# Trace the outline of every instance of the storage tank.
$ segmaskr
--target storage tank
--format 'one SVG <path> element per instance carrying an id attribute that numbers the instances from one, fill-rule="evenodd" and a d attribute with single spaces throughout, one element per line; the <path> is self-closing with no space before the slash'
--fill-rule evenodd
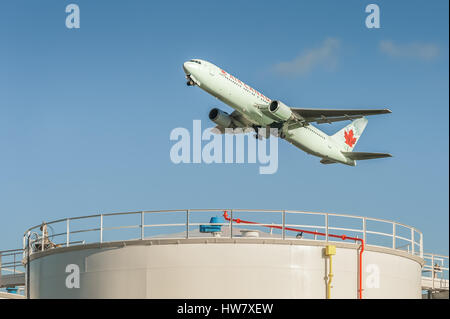
<path id="1" fill-rule="evenodd" d="M 412 227 L 390 221 L 347 215 L 290 211 L 277 211 L 211 210 L 182 210 L 178 211 L 138 212 L 87 216 L 44 223 L 55 228 L 62 223 L 66 232 L 43 233 L 33 236 L 38 226 L 30 229 L 25 233 L 25 245 L 30 247 L 30 254 L 24 259 L 28 266 L 30 298 L 41 298 L 222 298 L 421 298 L 422 242 L 422 234 Z M 105 240 L 106 231 L 135 230 L 139 236 L 124 240 Z M 140 222 L 136 224 L 106 225 L 104 219 L 136 215 Z M 72 238 L 78 236 L 85 237 L 88 232 L 96 235 L 89 241 L 76 241 Z M 307 216 L 321 219 L 324 223 L 308 222 Z M 391 230 L 391 234 L 375 228 L 375 224 Z M 73 224 L 82 219 L 82 223 L 75 230 Z M 98 227 L 86 224 L 94 219 Z M 166 227 L 182 231 L 166 232 Z M 170 223 L 163 221 L 171 213 Z M 58 244 L 58 236 L 66 241 Z M 342 220 L 351 220 L 346 227 Z M 149 214 L 151 222 L 146 222 Z M 157 215 L 163 219 L 152 218 Z"/>

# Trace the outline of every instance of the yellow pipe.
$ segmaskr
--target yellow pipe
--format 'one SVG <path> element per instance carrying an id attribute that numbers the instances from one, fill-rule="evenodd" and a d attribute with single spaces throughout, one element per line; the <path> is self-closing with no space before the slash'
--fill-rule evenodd
<path id="1" fill-rule="evenodd" d="M 332 255 L 329 255 L 329 272 L 328 276 L 327 293 L 327 299 L 331 299 L 331 288 L 332 288 L 331 284 L 333 276 L 332 269 Z"/>
<path id="2" fill-rule="evenodd" d="M 332 269 L 332 256 L 336 254 L 336 246 L 332 245 L 327 245 L 325 251 L 325 255 L 329 257 L 329 270 L 327 288 L 327 299 L 331 299 L 331 288 L 332 288 L 331 284 L 333 276 Z"/>

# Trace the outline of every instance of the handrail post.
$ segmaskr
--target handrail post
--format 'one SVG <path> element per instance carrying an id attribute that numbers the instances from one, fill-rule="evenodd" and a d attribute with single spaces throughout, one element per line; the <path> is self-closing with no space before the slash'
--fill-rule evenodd
<path id="1" fill-rule="evenodd" d="M 70 218 L 67 218 L 66 221 L 66 247 L 69 247 L 70 237 L 69 238 L 70 228 L 69 224 L 70 222 Z"/>
<path id="2" fill-rule="evenodd" d="M 100 243 L 104 242 L 103 241 L 103 214 L 100 214 Z"/>
<path id="3" fill-rule="evenodd" d="M 414 232 L 414 228 L 411 228 L 411 241 L 412 251 L 412 255 L 416 254 L 415 253 L 415 247 Z"/>
<path id="4" fill-rule="evenodd" d="M 286 213 L 284 209 L 282 212 L 282 239 L 285 240 L 285 223 Z"/>
<path id="5" fill-rule="evenodd" d="M 435 255 L 431 254 L 431 259 L 432 275 L 432 288 L 434 291 L 434 279 L 435 277 L 434 256 Z"/>
<path id="6" fill-rule="evenodd" d="M 144 219 L 144 211 L 142 211 L 141 214 L 141 240 L 145 239 L 144 238 L 144 224 L 145 226 Z"/>
<path id="7" fill-rule="evenodd" d="M 393 237 L 392 235 L 393 239 L 392 248 L 395 249 L 396 249 L 396 223 L 393 223 Z"/>
<path id="8" fill-rule="evenodd" d="M 189 209 L 187 209 L 186 212 L 186 239 L 190 238 L 189 237 Z"/>
<path id="9" fill-rule="evenodd" d="M 26 272 L 26 297 L 27 299 L 31 299 L 30 294 L 30 281 L 31 283 L 30 276 L 30 241 L 31 231 L 28 231 L 27 236 L 27 253 Z"/>
<path id="10" fill-rule="evenodd" d="M 232 223 L 233 221 L 233 211 L 231 208 L 230 213 L 230 238 L 233 238 L 233 233 L 232 235 L 233 229 Z"/>
<path id="11" fill-rule="evenodd" d="M 423 235 L 424 234 L 420 233 L 420 257 L 423 258 Z"/>
<path id="12" fill-rule="evenodd" d="M 367 226 L 367 222 L 365 217 L 363 217 L 363 240 L 365 244 L 366 242 L 366 234 Z"/>
<path id="13" fill-rule="evenodd" d="M 326 236 L 326 240 L 328 243 L 328 233 L 329 231 L 328 226 L 329 228 L 328 223 L 328 213 L 326 213 L 325 216 L 325 220 Z"/>
<path id="14" fill-rule="evenodd" d="M 44 251 L 44 233 L 45 235 L 44 229 L 44 225 L 42 226 L 41 241 L 41 251 Z"/>

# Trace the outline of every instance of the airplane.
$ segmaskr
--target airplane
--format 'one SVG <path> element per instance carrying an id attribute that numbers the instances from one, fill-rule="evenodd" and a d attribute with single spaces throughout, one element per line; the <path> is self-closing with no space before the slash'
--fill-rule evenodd
<path id="1" fill-rule="evenodd" d="M 391 113 L 390 109 L 334 109 L 300 108 L 289 107 L 279 100 L 272 100 L 214 64 L 200 59 L 191 59 L 183 64 L 188 86 L 197 86 L 234 109 L 231 114 L 214 107 L 209 113 L 209 118 L 217 125 L 214 129 L 214 133 L 223 134 L 229 133 L 230 131 L 244 133 L 255 130 L 257 139 L 268 138 L 273 131 L 279 133 L 272 134 L 285 140 L 309 154 L 319 157 L 322 164 L 342 163 L 351 166 L 356 166 L 356 161 L 388 157 L 392 157 L 391 153 L 383 153 L 353 152 L 354 147 L 362 134 L 368 122 L 365 116 Z M 353 121 L 333 135 L 329 136 L 310 123 L 331 123 L 346 120 Z"/>

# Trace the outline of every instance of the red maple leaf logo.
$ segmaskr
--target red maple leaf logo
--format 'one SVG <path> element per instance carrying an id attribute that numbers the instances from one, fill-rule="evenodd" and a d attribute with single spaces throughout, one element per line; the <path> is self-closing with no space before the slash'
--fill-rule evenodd
<path id="1" fill-rule="evenodd" d="M 353 130 L 352 129 L 348 132 L 344 131 L 345 141 L 345 143 L 351 147 L 355 144 L 357 139 L 354 136 Z"/>

